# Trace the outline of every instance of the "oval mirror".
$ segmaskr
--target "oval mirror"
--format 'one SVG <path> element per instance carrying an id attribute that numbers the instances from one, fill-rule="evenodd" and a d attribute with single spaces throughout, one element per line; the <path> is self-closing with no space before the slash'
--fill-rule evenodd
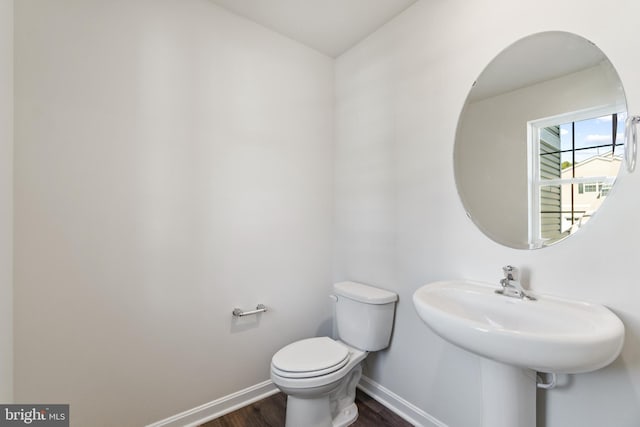
<path id="1" fill-rule="evenodd" d="M 556 31 L 535 34 L 522 39 L 505 49 L 484 69 L 471 89 L 459 119 L 454 148 L 454 167 L 457 189 L 469 217 L 490 239 L 513 248 L 532 249 L 547 246 L 576 233 L 590 220 L 606 198 L 615 180 L 624 157 L 623 134 L 627 108 L 622 84 L 613 66 L 601 50 L 588 40 L 570 33 Z"/>

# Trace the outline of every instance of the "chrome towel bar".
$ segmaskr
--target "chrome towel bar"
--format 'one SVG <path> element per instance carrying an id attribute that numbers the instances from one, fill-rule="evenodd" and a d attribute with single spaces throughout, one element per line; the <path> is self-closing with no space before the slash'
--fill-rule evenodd
<path id="1" fill-rule="evenodd" d="M 243 311 L 242 309 L 238 308 L 234 308 L 232 312 L 233 316 L 237 317 L 241 317 L 265 312 L 267 311 L 267 307 L 263 304 L 258 304 L 255 310 L 247 311 Z"/>
<path id="2" fill-rule="evenodd" d="M 640 124 L 640 116 L 630 116 L 626 119 L 624 135 L 625 154 L 624 152 L 625 164 L 628 172 L 630 173 L 634 171 L 636 166 L 638 146 L 637 135 L 637 125 Z"/>

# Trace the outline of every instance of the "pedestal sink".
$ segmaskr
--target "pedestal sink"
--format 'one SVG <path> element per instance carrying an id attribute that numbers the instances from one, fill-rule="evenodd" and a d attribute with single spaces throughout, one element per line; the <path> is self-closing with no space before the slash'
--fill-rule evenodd
<path id="1" fill-rule="evenodd" d="M 552 373 L 581 373 L 593 371 L 608 365 L 617 358 L 623 346 L 624 326 L 618 317 L 602 305 L 536 294 L 536 300 L 515 298 L 496 294 L 496 285 L 464 280 L 433 282 L 418 289 L 413 296 L 414 305 L 420 317 L 434 332 L 449 342 L 482 357 L 483 405 L 483 425 L 494 427 L 535 427 L 536 371 Z"/>

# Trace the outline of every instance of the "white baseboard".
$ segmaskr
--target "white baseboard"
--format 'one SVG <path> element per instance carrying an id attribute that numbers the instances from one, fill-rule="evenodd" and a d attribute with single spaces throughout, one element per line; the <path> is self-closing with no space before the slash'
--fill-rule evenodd
<path id="1" fill-rule="evenodd" d="M 231 394 L 165 419 L 146 426 L 149 427 L 195 427 L 214 419 L 229 413 L 279 392 L 276 386 L 269 380 L 263 382 Z"/>
<path id="2" fill-rule="evenodd" d="M 151 424 L 145 427 L 195 427 L 263 399 L 279 392 L 278 388 L 269 380 L 268 380 L 186 411 Z M 418 427 L 448 427 L 448 426 L 396 394 L 366 376 L 362 376 L 358 387 L 374 399 L 408 422 Z"/>
<path id="3" fill-rule="evenodd" d="M 401 397 L 366 376 L 362 376 L 360 381 L 358 387 L 375 400 L 383 405 L 411 424 L 418 427 L 449 427 L 437 419 Z"/>

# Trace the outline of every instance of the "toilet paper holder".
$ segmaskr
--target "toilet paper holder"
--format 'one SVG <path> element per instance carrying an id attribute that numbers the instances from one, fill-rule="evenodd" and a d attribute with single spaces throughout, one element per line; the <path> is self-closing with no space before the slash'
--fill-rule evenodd
<path id="1" fill-rule="evenodd" d="M 238 308 L 234 308 L 232 312 L 233 317 L 241 317 L 262 313 L 267 311 L 267 307 L 263 304 L 258 304 L 255 310 L 247 311 L 243 311 L 242 309 Z"/>

